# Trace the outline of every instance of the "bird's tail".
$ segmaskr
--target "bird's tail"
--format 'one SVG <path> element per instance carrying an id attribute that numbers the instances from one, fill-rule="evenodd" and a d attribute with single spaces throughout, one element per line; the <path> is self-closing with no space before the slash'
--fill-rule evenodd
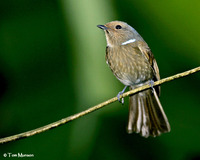
<path id="1" fill-rule="evenodd" d="M 156 92 L 154 88 L 153 89 L 149 89 L 134 95 L 130 96 L 129 109 L 129 115 L 127 131 L 130 133 L 134 132 L 139 133 L 144 137 L 152 136 L 154 137 L 159 135 L 162 133 L 169 132 L 170 130 L 170 125 L 163 109 L 160 102 Z M 132 87 L 129 88 L 132 89 Z"/>

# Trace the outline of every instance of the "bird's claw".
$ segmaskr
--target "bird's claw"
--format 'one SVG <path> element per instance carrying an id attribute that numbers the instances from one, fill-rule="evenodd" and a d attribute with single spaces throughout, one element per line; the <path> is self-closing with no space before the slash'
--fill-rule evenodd
<path id="1" fill-rule="evenodd" d="M 120 96 L 123 94 L 127 87 L 126 85 L 122 91 L 118 93 L 117 97 L 119 102 L 123 104 L 124 104 L 124 99 L 123 96 L 121 100 L 120 101 Z"/>
<path id="2" fill-rule="evenodd" d="M 155 81 L 151 80 L 150 79 L 149 84 L 153 90 L 153 88 L 154 82 Z"/>
<path id="3" fill-rule="evenodd" d="M 152 93 L 154 89 L 153 87 L 154 83 L 154 82 L 155 81 L 151 80 L 149 82 L 150 87 L 151 85 Z"/>
<path id="4" fill-rule="evenodd" d="M 123 96 L 121 100 L 120 101 L 120 96 L 124 93 L 122 91 L 118 93 L 117 97 L 119 102 L 123 104 L 124 104 L 124 99 Z"/>

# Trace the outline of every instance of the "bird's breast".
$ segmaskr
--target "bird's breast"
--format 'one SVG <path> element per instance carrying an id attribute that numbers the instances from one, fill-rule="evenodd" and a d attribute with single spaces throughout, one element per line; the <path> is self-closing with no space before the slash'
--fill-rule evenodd
<path id="1" fill-rule="evenodd" d="M 115 47 L 108 47 L 107 49 L 106 56 L 106 60 L 110 68 L 113 73 L 124 85 L 129 85 L 127 86 L 139 84 L 149 80 L 152 79 L 153 75 L 152 69 L 148 61 L 142 54 L 138 48 L 129 46 L 119 46 Z"/>

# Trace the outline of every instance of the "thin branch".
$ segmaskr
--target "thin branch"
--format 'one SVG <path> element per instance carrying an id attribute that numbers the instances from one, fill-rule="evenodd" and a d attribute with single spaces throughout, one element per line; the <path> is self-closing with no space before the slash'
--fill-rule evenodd
<path id="1" fill-rule="evenodd" d="M 115 97 L 113 98 L 108 100 L 104 102 L 90 108 L 86 110 L 68 117 L 67 117 L 55 122 L 39 128 L 32 130 L 19 134 L 3 138 L 0 139 L 0 144 L 6 143 L 12 141 L 28 137 L 44 132 L 48 130 L 62 125 L 79 118 L 103 107 L 116 101 L 117 101 L 117 97 Z M 166 82 L 170 81 L 183 77 L 187 76 L 196 72 L 198 72 L 200 71 L 200 67 L 196 67 L 198 68 L 195 68 L 185 72 L 177 74 L 173 76 L 168 77 L 155 82 L 153 86 L 161 85 L 162 84 Z M 143 86 L 127 92 L 120 96 L 120 98 L 129 96 L 129 95 L 137 93 L 147 89 L 151 87 L 150 85 L 143 85 Z"/>

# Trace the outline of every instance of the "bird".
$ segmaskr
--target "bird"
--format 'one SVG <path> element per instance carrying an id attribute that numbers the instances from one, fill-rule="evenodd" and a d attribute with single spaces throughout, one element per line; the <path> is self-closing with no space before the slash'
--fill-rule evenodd
<path id="1" fill-rule="evenodd" d="M 152 84 L 156 81 L 160 79 L 159 69 L 157 63 L 151 50 L 140 34 L 132 27 L 125 22 L 119 21 L 112 21 L 102 25 L 97 25 L 98 28 L 102 29 L 105 33 L 106 40 L 107 44 L 106 49 L 106 62 L 110 68 L 112 72 L 119 81 L 125 85 L 124 89 L 118 93 L 117 97 L 120 102 L 120 95 L 123 94 L 127 87 L 131 90 L 139 87 L 146 84 L 150 84 L 152 86 L 151 88 L 135 94 L 129 96 L 129 112 L 127 130 L 128 134 L 135 132 L 146 138 L 150 136 L 153 137 L 159 136 L 162 133 L 170 132 L 170 125 L 167 117 L 164 111 L 159 99 L 160 93 L 160 86 L 156 86 L 155 89 Z M 123 97 L 121 102 L 124 103 Z"/>

